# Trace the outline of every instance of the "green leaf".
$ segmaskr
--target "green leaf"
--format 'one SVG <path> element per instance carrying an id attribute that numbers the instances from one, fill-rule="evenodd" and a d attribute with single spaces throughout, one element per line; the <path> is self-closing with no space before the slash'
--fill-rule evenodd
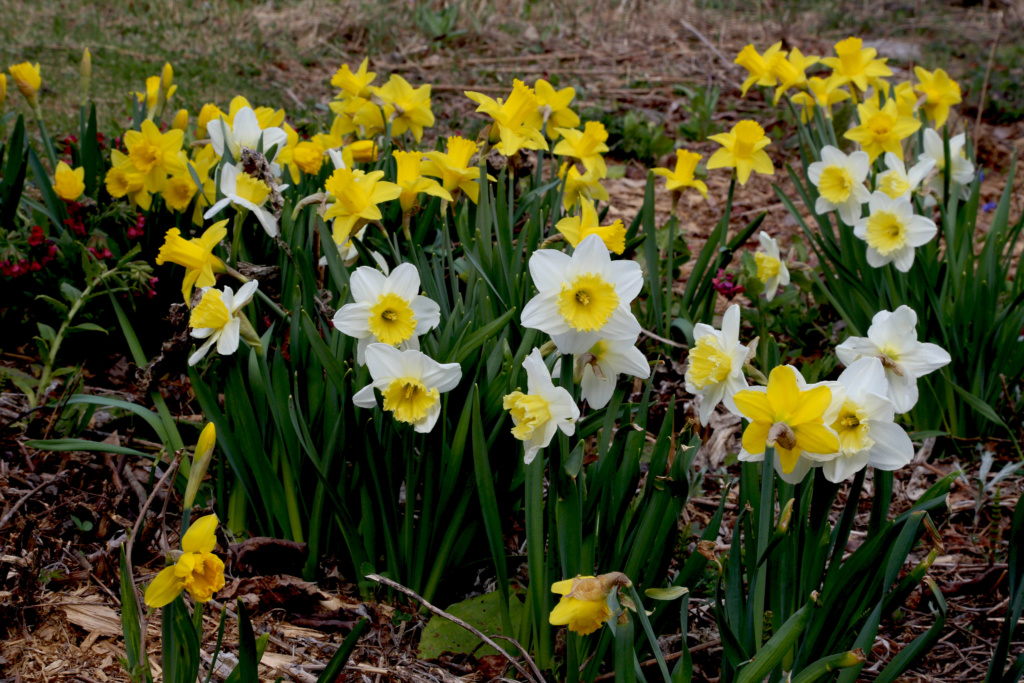
<path id="1" fill-rule="evenodd" d="M 122 631 L 124 635 L 129 675 L 133 681 L 151 681 L 151 676 L 147 654 L 141 651 L 141 631 L 138 604 L 133 580 L 129 572 L 123 545 L 120 550 L 120 596 L 122 605 L 121 612 Z"/>
<path id="2" fill-rule="evenodd" d="M 673 586 L 668 588 L 649 588 L 644 591 L 646 596 L 656 600 L 665 601 L 669 601 L 677 599 L 689 593 L 689 589 L 682 586 Z"/>
<path id="3" fill-rule="evenodd" d="M 804 631 L 812 615 L 812 603 L 808 603 L 790 617 L 757 653 L 752 660 L 739 670 L 735 683 L 760 683 L 783 659 L 795 644 Z"/>
<path id="4" fill-rule="evenodd" d="M 236 605 L 239 625 L 239 661 L 237 669 L 240 673 L 239 683 L 260 683 L 258 673 L 258 665 L 262 655 L 257 650 L 255 637 L 251 622 L 242 600 L 238 598 Z"/>
<path id="5" fill-rule="evenodd" d="M 199 641 L 183 598 L 179 595 L 174 601 L 162 608 L 162 654 L 163 680 L 169 683 L 195 683 L 199 669 Z"/>
<path id="6" fill-rule="evenodd" d="M 478 658 L 488 655 L 499 654 L 492 647 L 483 644 L 482 640 L 467 630 L 442 617 L 435 615 L 429 620 L 424 628 L 419 645 L 419 656 L 423 659 L 436 659 L 444 652 L 471 654 Z M 505 632 L 502 626 L 500 603 L 502 597 L 495 591 L 450 605 L 445 611 L 469 624 L 488 636 L 501 635 L 512 635 Z M 513 629 L 517 629 L 524 612 L 523 603 L 515 596 L 510 602 L 510 613 Z"/>
<path id="7" fill-rule="evenodd" d="M 133 455 L 151 460 L 157 458 L 156 454 L 148 453 L 126 447 L 90 441 L 85 439 L 71 438 L 62 438 L 64 439 L 34 440 L 26 442 L 26 446 L 39 450 L 63 452 L 74 451 L 113 453 Z"/>
<path id="8" fill-rule="evenodd" d="M 954 382 L 950 381 L 950 384 L 957 393 L 972 407 L 979 413 L 988 420 L 1004 428 L 1009 429 L 1005 423 L 990 405 Z"/>

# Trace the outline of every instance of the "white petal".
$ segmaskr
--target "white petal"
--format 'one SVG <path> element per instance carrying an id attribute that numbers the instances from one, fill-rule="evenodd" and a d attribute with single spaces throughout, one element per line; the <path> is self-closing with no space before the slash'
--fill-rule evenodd
<path id="1" fill-rule="evenodd" d="M 877 268 L 882 267 L 889 263 L 893 260 L 892 256 L 882 256 L 877 250 L 868 245 L 866 253 L 866 259 L 870 266 Z"/>
<path id="2" fill-rule="evenodd" d="M 870 339 L 863 337 L 850 337 L 835 348 L 836 355 L 845 366 L 850 366 L 859 358 L 863 356 L 873 356 L 878 354 L 879 349 Z"/>
<path id="3" fill-rule="evenodd" d="M 250 280 L 242 285 L 234 296 L 232 304 L 229 308 L 232 312 L 236 312 L 240 310 L 252 300 L 258 288 L 258 280 Z"/>
<path id="4" fill-rule="evenodd" d="M 279 232 L 277 219 L 272 213 L 261 207 L 253 206 L 249 206 L 250 210 L 255 214 L 258 220 L 267 234 L 272 238 L 277 236 Z"/>
<path id="5" fill-rule="evenodd" d="M 273 157 L 268 157 L 268 161 L 273 161 L 287 144 L 287 134 L 281 128 L 271 127 L 262 131 L 262 147 L 265 154 L 270 151 L 272 147 L 276 147 Z"/>
<path id="6" fill-rule="evenodd" d="M 897 469 L 910 463 L 914 456 L 914 447 L 909 437 L 902 427 L 892 422 L 872 422 L 870 424 L 870 436 L 875 442 L 869 451 L 870 458 L 869 463 L 878 469 L 889 471 Z"/>
<path id="7" fill-rule="evenodd" d="M 259 125 L 257 117 L 252 109 L 248 107 L 242 107 L 234 116 L 232 127 L 232 134 L 236 143 L 241 147 L 245 147 L 256 150 L 260 136 L 262 131 Z"/>
<path id="8" fill-rule="evenodd" d="M 231 129 L 223 119 L 218 119 L 209 122 L 207 126 L 207 130 L 213 149 L 220 157 L 224 157 L 225 141 L 231 139 Z"/>
<path id="9" fill-rule="evenodd" d="M 414 431 L 421 433 L 428 433 L 432 430 L 439 418 L 441 410 L 440 402 L 434 404 L 429 408 L 426 416 L 414 424 Z"/>
<path id="10" fill-rule="evenodd" d="M 643 271 L 637 262 L 630 260 L 618 260 L 610 263 L 606 269 L 607 278 L 615 288 L 621 304 L 627 305 L 635 299 L 642 289 L 643 285 Z"/>
<path id="11" fill-rule="evenodd" d="M 373 408 L 378 406 L 373 384 L 369 384 L 361 389 L 353 395 L 353 403 L 360 408 Z"/>
<path id="12" fill-rule="evenodd" d="M 559 352 L 565 355 L 580 354 L 587 352 L 590 349 L 603 337 L 605 331 L 584 333 L 571 330 L 560 334 L 549 333 Z"/>
<path id="13" fill-rule="evenodd" d="M 372 306 L 368 303 L 356 303 L 343 305 L 335 314 L 333 318 L 334 327 L 340 332 L 351 337 L 362 338 L 370 334 L 368 323 L 369 311 Z"/>
<path id="14" fill-rule="evenodd" d="M 396 267 L 386 279 L 385 291 L 394 293 L 409 302 L 420 293 L 420 276 L 416 267 L 409 263 L 402 263 Z"/>
<path id="15" fill-rule="evenodd" d="M 598 377 L 589 363 L 584 368 L 581 381 L 582 397 L 594 409 L 601 409 L 608 404 L 614 392 L 616 384 L 617 375 L 606 375 L 603 379 Z"/>
<path id="16" fill-rule="evenodd" d="M 732 304 L 723 315 L 721 331 L 727 348 L 731 348 L 738 344 L 739 338 L 741 319 L 741 314 L 739 304 Z"/>
<path id="17" fill-rule="evenodd" d="M 218 334 L 212 334 L 203 345 L 198 348 L 196 352 L 191 355 L 188 360 L 188 365 L 192 366 L 199 362 L 203 358 L 204 358 L 212 346 L 217 340 L 219 336 Z"/>
<path id="18" fill-rule="evenodd" d="M 905 373 L 902 377 L 889 370 L 886 370 L 886 376 L 889 383 L 889 397 L 893 404 L 897 414 L 905 413 L 912 409 L 919 399 L 919 392 L 916 377 Z"/>
<path id="19" fill-rule="evenodd" d="M 524 360 L 522 366 L 527 374 L 528 388 L 526 393 L 542 395 L 553 393 L 555 389 L 550 373 L 545 364 L 539 348 L 534 348 L 531 352 Z"/>
<path id="20" fill-rule="evenodd" d="M 213 204 L 203 215 L 203 219 L 209 219 L 218 214 L 231 203 L 230 197 L 226 197 Z"/>
<path id="21" fill-rule="evenodd" d="M 916 377 L 921 377 L 949 364 L 951 360 L 950 354 L 939 346 L 931 343 L 915 343 L 904 349 L 898 361 L 903 369 Z"/>
<path id="22" fill-rule="evenodd" d="M 857 397 L 866 392 L 872 392 L 878 394 L 885 395 L 888 387 L 882 363 L 875 357 L 868 356 L 860 359 L 850 364 L 841 374 L 838 379 L 839 382 L 850 396 Z"/>
<path id="23" fill-rule="evenodd" d="M 776 473 L 787 483 L 795 485 L 802 481 L 813 466 L 813 461 L 801 455 L 798 460 L 792 472 L 786 474 L 782 469 L 781 462 L 777 456 L 774 460 Z"/>
<path id="24" fill-rule="evenodd" d="M 372 343 L 367 346 L 365 353 L 365 360 L 371 376 L 375 380 L 389 379 L 401 376 L 405 374 L 402 370 L 403 362 L 403 353 L 389 345 L 378 343 Z"/>
<path id="25" fill-rule="evenodd" d="M 539 330 L 553 336 L 564 334 L 571 329 L 559 312 L 557 300 L 559 294 L 558 290 L 552 289 L 540 293 L 531 299 L 524 307 L 520 320 L 522 326 Z M 589 350 L 589 346 L 582 351 Z"/>
<path id="26" fill-rule="evenodd" d="M 603 337 L 610 339 L 636 339 L 642 330 L 641 326 L 629 309 L 620 304 L 615 310 L 606 324 L 601 328 L 600 333 Z"/>
<path id="27" fill-rule="evenodd" d="M 580 242 L 573 254 L 572 259 L 574 270 L 581 273 L 604 273 L 611 262 L 610 253 L 600 236 L 591 234 Z M 636 266 L 639 270 L 639 265 L 632 262 Z"/>
<path id="28" fill-rule="evenodd" d="M 225 324 L 219 337 L 217 343 L 217 352 L 222 355 L 230 355 L 236 352 L 239 344 L 240 334 L 240 320 L 237 318 L 232 318 L 229 322 Z"/>
<path id="29" fill-rule="evenodd" d="M 462 379 L 462 370 L 459 363 L 440 364 L 424 355 L 424 363 L 421 381 L 427 386 L 436 388 L 442 394 L 455 388 Z"/>
<path id="30" fill-rule="evenodd" d="M 362 303 L 375 304 L 385 291 L 387 280 L 386 276 L 376 269 L 368 266 L 360 266 L 351 276 L 350 283 L 353 299 L 357 302 Z"/>
<path id="31" fill-rule="evenodd" d="M 552 249 L 539 249 L 532 254 L 529 261 L 529 267 L 534 286 L 541 292 L 552 289 L 559 290 L 564 282 L 572 261 L 571 257 L 559 251 Z"/>
<path id="32" fill-rule="evenodd" d="M 864 182 L 870 170 L 870 159 L 868 154 L 863 151 L 856 151 L 849 155 L 849 163 L 848 167 L 855 182 L 860 183 Z"/>
<path id="33" fill-rule="evenodd" d="M 440 320 L 440 307 L 437 303 L 425 296 L 414 296 L 411 302 L 411 306 L 416 318 L 416 326 L 414 334 L 418 336 L 424 334 L 438 325 Z"/>
<path id="34" fill-rule="evenodd" d="M 908 223 L 906 230 L 906 235 L 907 243 L 914 247 L 919 247 L 931 241 L 937 235 L 937 227 L 935 223 L 929 219 L 919 216 L 914 216 Z"/>

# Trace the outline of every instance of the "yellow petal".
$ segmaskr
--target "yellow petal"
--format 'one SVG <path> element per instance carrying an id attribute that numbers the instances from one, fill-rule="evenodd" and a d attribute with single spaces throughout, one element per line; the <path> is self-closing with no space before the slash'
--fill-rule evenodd
<path id="1" fill-rule="evenodd" d="M 831 390 L 825 386 L 820 386 L 800 393 L 798 404 L 789 416 L 789 423 L 793 426 L 816 421 L 820 422 L 832 399 Z"/>
<path id="2" fill-rule="evenodd" d="M 815 424 L 809 423 L 797 426 L 794 430 L 797 440 L 798 448 L 814 453 L 825 455 L 837 452 L 840 444 L 837 435 L 822 424 Z"/>
<path id="3" fill-rule="evenodd" d="M 172 602 L 183 591 L 184 583 L 176 574 L 175 566 L 164 568 L 148 586 L 143 597 L 148 608 L 160 608 Z"/>
<path id="4" fill-rule="evenodd" d="M 217 515 L 213 514 L 199 518 L 191 525 L 182 540 L 182 550 L 187 553 L 210 553 L 216 547 L 216 531 L 218 520 Z"/>
<path id="5" fill-rule="evenodd" d="M 739 411 L 752 422 L 764 422 L 770 424 L 774 422 L 774 417 L 771 404 L 766 393 L 752 390 L 745 390 L 735 393 L 734 400 Z"/>
<path id="6" fill-rule="evenodd" d="M 742 446 L 748 453 L 755 454 L 763 453 L 766 448 L 766 444 L 768 433 L 772 426 L 770 422 L 751 422 L 744 431 L 742 437 Z M 756 393 L 754 392 L 741 392 L 744 393 Z"/>

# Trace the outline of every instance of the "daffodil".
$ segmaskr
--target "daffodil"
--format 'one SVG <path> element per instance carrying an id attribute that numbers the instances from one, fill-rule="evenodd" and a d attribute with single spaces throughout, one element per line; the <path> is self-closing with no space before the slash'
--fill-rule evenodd
<path id="1" fill-rule="evenodd" d="M 964 132 L 949 138 L 949 167 L 947 172 L 945 148 L 942 135 L 933 129 L 925 128 L 923 136 L 923 151 L 918 160 L 930 159 L 934 162 L 934 166 L 939 172 L 932 182 L 932 186 L 936 193 L 941 196 L 944 190 L 943 175 L 948 172 L 951 182 L 959 184 L 962 197 L 969 196 L 970 186 L 973 181 L 975 173 L 975 168 L 972 162 L 967 159 L 965 151 L 966 137 Z"/>
<path id="2" fill-rule="evenodd" d="M 540 450 L 548 445 L 558 429 L 567 435 L 575 433 L 575 424 L 579 417 L 579 410 L 570 393 L 564 387 L 555 387 L 539 348 L 534 348 L 530 355 L 525 358 L 522 365 L 527 374 L 527 392 L 515 391 L 503 397 L 503 409 L 510 411 L 514 426 L 511 432 L 515 438 L 524 442 L 524 461 L 528 465 L 533 461 Z"/>
<path id="3" fill-rule="evenodd" d="M 343 135 L 354 133 L 359 137 L 367 139 L 375 136 L 383 132 L 385 128 L 384 116 L 380 107 L 375 103 L 362 97 L 330 102 L 329 107 L 337 115 L 331 129 L 332 134 Z"/>
<path id="4" fill-rule="evenodd" d="M 59 198 L 67 202 L 75 202 L 85 191 L 84 177 L 85 169 L 81 167 L 73 169 L 64 161 L 60 161 L 57 166 L 54 177 L 53 189 Z"/>
<path id="5" fill-rule="evenodd" d="M 884 193 L 876 191 L 871 197 L 869 203 L 869 215 L 859 220 L 854 227 L 854 235 L 867 243 L 867 262 L 873 267 L 881 267 L 891 262 L 900 272 L 908 272 L 913 265 L 916 248 L 932 240 L 937 233 L 937 227 L 931 219 L 914 214 L 911 202 L 903 196 L 893 199 Z"/>
<path id="6" fill-rule="evenodd" d="M 187 305 L 191 300 L 193 287 L 207 288 L 216 284 L 216 274 L 226 272 L 225 262 L 213 254 L 213 250 L 227 235 L 227 219 L 213 224 L 199 237 L 188 240 L 184 239 L 177 228 L 172 228 L 167 231 L 164 242 L 159 251 L 155 261 L 157 265 L 172 263 L 183 266 L 186 270 L 182 285 L 182 294 Z"/>
<path id="7" fill-rule="evenodd" d="M 609 201 L 609 195 L 606 188 L 600 182 L 601 178 L 593 169 L 581 174 L 575 164 L 563 163 L 560 168 L 559 178 L 564 179 L 565 183 L 563 194 L 563 206 L 566 211 L 586 200 L 593 201 L 598 200 Z"/>
<path id="8" fill-rule="evenodd" d="M 722 402 L 730 412 L 737 413 L 734 397 L 736 393 L 747 388 L 743 368 L 749 352 L 747 347 L 739 343 L 740 323 L 740 306 L 733 303 L 723 316 L 721 331 L 703 323 L 696 324 L 693 331 L 694 345 L 690 350 L 687 369 L 684 376 L 687 392 L 701 397 L 698 414 L 701 425 L 707 425 L 717 405 Z"/>
<path id="9" fill-rule="evenodd" d="M 256 112 L 247 106 L 241 108 L 234 114 L 230 123 L 224 118 L 213 120 L 207 123 L 207 130 L 214 149 L 219 157 L 224 157 L 227 153 L 236 162 L 240 161 L 241 149 L 246 148 L 263 153 L 271 163 L 275 161 L 278 154 L 288 143 L 288 136 L 282 128 L 276 127 L 262 128 Z"/>
<path id="10" fill-rule="evenodd" d="M 238 166 L 228 164 L 221 167 L 219 187 L 224 197 L 209 208 L 203 215 L 207 220 L 218 214 L 229 205 L 252 212 L 270 237 L 276 237 L 278 233 L 278 219 L 266 206 L 273 189 L 262 179 L 251 176 Z M 278 186 L 277 190 L 283 190 L 288 186 Z"/>
<path id="11" fill-rule="evenodd" d="M 477 92 L 465 92 L 466 96 L 478 104 L 477 111 L 491 116 L 497 129 L 497 137 L 492 128 L 492 138 L 498 140 L 493 148 L 508 158 L 521 149 L 548 150 L 548 145 L 541 131 L 532 124 L 537 122 L 536 114 L 541 105 L 533 90 L 523 82 L 515 79 L 512 92 L 507 100 L 496 100 Z"/>
<path id="12" fill-rule="evenodd" d="M 451 193 L 462 192 L 474 203 L 478 202 L 480 186 L 479 187 L 480 167 L 470 164 L 479 147 L 477 143 L 459 136 L 451 136 L 447 138 L 445 152 L 433 151 L 425 153 L 426 160 L 422 167 L 422 174 L 439 178 L 443 189 Z"/>
<path id="13" fill-rule="evenodd" d="M 453 200 L 451 194 L 436 181 L 421 174 L 421 161 L 424 155 L 420 152 L 406 152 L 395 150 L 392 154 L 396 161 L 397 170 L 396 175 L 396 183 L 401 189 L 399 201 L 404 213 L 410 212 L 416 205 L 418 194 L 423 193 L 449 201 Z"/>
<path id="14" fill-rule="evenodd" d="M 335 200 L 334 204 L 327 210 L 323 217 L 325 221 L 334 219 L 333 230 L 334 241 L 339 244 L 345 242 L 353 231 L 367 222 L 382 219 L 378 204 L 396 199 L 402 194 L 402 188 L 393 183 L 381 180 L 385 174 L 382 170 L 369 173 L 341 168 L 334 171 L 325 183 L 325 189 Z"/>
<path id="15" fill-rule="evenodd" d="M 922 182 L 935 167 L 935 160 L 930 158 L 922 158 L 908 171 L 902 159 L 891 153 L 887 152 L 884 157 L 887 170 L 879 174 L 876 180 L 876 189 L 893 199 L 903 197 L 909 199 L 918 188 Z"/>
<path id="16" fill-rule="evenodd" d="M 297 166 L 303 173 L 314 176 L 318 175 L 323 164 L 324 158 L 324 149 L 314 142 L 310 141 L 302 141 L 297 144 L 293 153 L 293 158 Z"/>
<path id="17" fill-rule="evenodd" d="M 904 116 L 915 117 L 919 98 L 912 84 L 908 81 L 904 81 L 892 88 L 890 97 L 896 100 L 897 104 L 897 110 L 900 116 Z M 875 97 L 878 97 L 878 92 L 876 91 Z"/>
<path id="18" fill-rule="evenodd" d="M 860 144 L 862 148 L 868 155 L 872 163 L 882 152 L 890 152 L 903 159 L 902 141 L 922 127 L 920 121 L 906 116 L 899 115 L 896 101 L 890 98 L 880 110 L 876 101 L 870 100 L 857 106 L 860 125 L 845 132 L 844 137 Z"/>
<path id="19" fill-rule="evenodd" d="M 575 95 L 575 88 L 567 87 L 556 91 L 550 83 L 543 79 L 538 79 L 535 83 L 535 95 L 540 105 L 535 118 L 528 122 L 533 128 L 543 129 L 549 138 L 556 140 L 559 128 L 576 128 L 580 123 L 580 118 L 570 107 Z"/>
<path id="20" fill-rule="evenodd" d="M 354 405 L 363 408 L 375 408 L 377 404 L 374 388 L 381 392 L 383 400 L 383 409 L 391 413 L 396 421 L 412 425 L 417 433 L 428 433 L 433 429 L 441 413 L 440 394 L 447 392 L 457 386 L 462 377 L 461 366 L 457 363 L 440 364 L 417 350 L 399 350 L 387 344 L 370 344 L 366 350 L 366 363 L 373 381 L 353 396 Z"/>
<path id="21" fill-rule="evenodd" d="M 183 500 L 183 509 L 191 509 L 200 486 L 210 463 L 216 443 L 216 428 L 214 423 L 210 422 L 203 428 L 194 450 Z"/>
<path id="22" fill-rule="evenodd" d="M 734 62 L 748 71 L 748 77 L 742 85 L 741 90 L 744 97 L 751 86 L 756 84 L 762 86 L 776 86 L 778 82 L 777 76 L 773 73 L 772 64 L 780 59 L 784 61 L 786 52 L 781 50 L 781 41 L 769 47 L 763 55 L 759 54 L 754 46 L 749 44 L 741 50 Z"/>
<path id="23" fill-rule="evenodd" d="M 395 347 L 415 350 L 419 348 L 419 337 L 437 326 L 440 320 L 440 306 L 427 297 L 420 295 L 420 276 L 416 267 L 408 262 L 398 266 L 386 276 L 374 268 L 362 265 L 351 276 L 350 283 L 354 303 L 344 305 L 336 312 L 332 322 L 339 332 L 358 339 L 357 360 L 359 364 L 364 364 L 366 348 L 371 344 L 380 343 Z"/>
<path id="24" fill-rule="evenodd" d="M 190 367 L 203 359 L 215 343 L 218 354 L 227 355 L 236 353 L 241 337 L 254 346 L 259 341 L 246 317 L 241 314 L 242 309 L 252 300 L 258 286 L 258 281 L 250 280 L 241 286 L 236 294 L 228 285 L 222 291 L 209 287 L 203 288 L 201 300 L 191 311 L 189 322 L 192 337 L 206 340 L 188 360 Z"/>
<path id="25" fill-rule="evenodd" d="M 890 472 L 906 465 L 914 458 L 914 447 L 906 432 L 894 423 L 895 411 L 894 406 L 887 396 L 888 386 L 883 365 L 877 358 L 863 357 L 850 365 L 840 376 L 831 390 L 840 395 L 841 406 L 831 426 L 839 441 L 839 452 L 830 455 L 808 454 L 809 458 L 819 462 L 827 479 L 834 483 L 840 483 L 868 465 Z"/>
<path id="26" fill-rule="evenodd" d="M 178 130 L 184 131 L 188 128 L 189 114 L 187 109 L 180 109 L 175 115 L 172 121 L 171 128 Z"/>
<path id="27" fill-rule="evenodd" d="M 702 181 L 695 178 L 695 171 L 698 163 L 702 157 L 701 154 L 678 148 L 677 153 L 676 165 L 674 169 L 660 167 L 651 169 L 654 174 L 666 178 L 666 189 L 673 192 L 680 192 L 687 187 L 695 188 L 706 200 L 709 195 L 707 185 Z"/>
<path id="28" fill-rule="evenodd" d="M 607 145 L 608 133 L 602 123 L 593 121 L 588 121 L 583 131 L 569 128 L 560 128 L 556 130 L 563 138 L 554 147 L 553 154 L 561 156 L 568 156 L 581 162 L 588 171 L 594 171 L 598 176 L 603 177 L 607 175 L 606 165 L 602 155 L 610 150 Z"/>
<path id="29" fill-rule="evenodd" d="M 770 143 L 770 139 L 766 136 L 763 128 L 757 123 L 751 120 L 744 120 L 737 123 L 729 132 L 712 136 L 709 139 L 723 146 L 712 155 L 707 164 L 708 170 L 726 167 L 736 169 L 738 182 L 744 186 L 753 171 L 768 175 L 774 175 L 774 169 L 770 158 L 764 150 Z"/>
<path id="30" fill-rule="evenodd" d="M 0 72 L 0 108 L 1 110 L 6 100 L 7 92 L 7 77 L 5 73 Z"/>
<path id="31" fill-rule="evenodd" d="M 196 137 L 201 139 L 208 137 L 208 126 L 210 122 L 226 118 L 226 114 L 218 107 L 215 104 L 209 103 L 202 107 L 197 118 L 197 126 Z"/>
<path id="32" fill-rule="evenodd" d="M 550 334 L 559 351 L 565 354 L 584 353 L 602 339 L 635 339 L 642 329 L 628 307 L 642 288 L 643 276 L 639 264 L 632 260 L 611 261 L 608 250 L 599 235 L 590 235 L 582 240 L 571 256 L 551 249 L 539 249 L 530 256 L 529 267 L 538 294 L 526 304 L 521 316 L 521 325 Z"/>
<path id="33" fill-rule="evenodd" d="M 112 165 L 105 177 L 105 185 L 108 192 L 114 198 L 128 197 L 133 204 L 145 210 L 149 210 L 152 200 L 151 194 L 146 187 L 146 174 L 136 169 L 129 156 L 115 149 L 110 151 Z"/>
<path id="34" fill-rule="evenodd" d="M 828 145 L 821 149 L 821 161 L 810 164 L 808 168 L 808 178 L 816 187 L 819 194 L 814 207 L 816 214 L 821 215 L 831 211 L 836 211 L 841 219 L 848 225 L 854 225 L 861 217 L 863 204 L 870 200 L 870 192 L 864 184 L 871 167 L 868 154 L 862 151 L 853 152 L 848 156 L 836 147 Z"/>
<path id="35" fill-rule="evenodd" d="M 865 337 L 850 337 L 836 348 L 836 355 L 844 365 L 851 366 L 861 358 L 876 358 L 881 361 L 888 384 L 888 397 L 893 403 L 896 413 L 906 413 L 916 405 L 919 395 L 917 379 L 951 363 L 950 354 L 937 345 L 918 341 L 916 311 L 906 306 L 901 306 L 893 312 L 885 311 L 876 313 Z"/>
<path id="36" fill-rule="evenodd" d="M 778 467 L 784 480 L 791 483 L 800 481 L 811 466 L 810 457 L 802 458 L 805 452 L 822 456 L 838 453 L 840 446 L 838 437 L 830 427 L 838 411 L 838 406 L 833 407 L 833 392 L 827 385 L 807 386 L 797 369 L 788 365 L 775 367 L 770 373 L 767 387 L 756 386 L 737 393 L 734 398 L 738 413 L 750 421 L 742 436 L 742 449 L 739 455 L 740 461 L 762 461 L 767 446 L 774 446 L 778 457 Z"/>
<path id="37" fill-rule="evenodd" d="M 809 78 L 807 82 L 807 91 L 796 93 L 791 96 L 793 103 L 801 106 L 801 119 L 805 123 L 812 119 L 814 106 L 821 107 L 826 118 L 831 118 L 831 109 L 832 105 L 851 98 L 851 94 L 841 88 L 841 80 L 834 75 L 826 79 L 815 77 Z"/>
<path id="38" fill-rule="evenodd" d="M 235 117 L 245 109 L 252 109 L 256 117 L 258 125 L 262 129 L 279 128 L 284 124 L 285 113 L 283 109 L 279 109 L 275 110 L 268 107 L 253 107 L 245 97 L 241 96 L 235 96 L 229 104 L 229 109 L 225 119 L 228 124 L 233 126 Z"/>
<path id="39" fill-rule="evenodd" d="M 637 339 L 608 340 L 603 338 L 585 353 L 573 355 L 577 373 L 582 365 L 582 374 L 579 378 L 581 389 L 581 398 L 587 401 L 592 409 L 603 409 L 609 402 L 614 392 L 619 374 L 625 374 L 644 379 L 650 378 L 650 367 L 645 356 L 636 346 Z"/>
<path id="40" fill-rule="evenodd" d="M 820 58 L 813 56 L 805 56 L 799 49 L 794 47 L 785 59 L 774 59 L 770 62 L 771 74 L 775 76 L 779 84 L 775 91 L 773 104 L 777 104 L 783 93 L 792 87 L 804 87 L 807 82 L 806 69 L 818 62 Z"/>
<path id="41" fill-rule="evenodd" d="M 941 127 L 947 120 L 951 106 L 961 103 L 962 98 L 960 85 L 954 80 L 941 68 L 935 69 L 932 73 L 918 66 L 913 70 L 920 83 L 913 89 L 925 97 L 923 105 L 926 114 L 936 127 Z"/>
<path id="42" fill-rule="evenodd" d="M 597 576 L 581 576 L 553 583 L 551 591 L 562 596 L 549 617 L 549 624 L 557 626 L 566 625 L 569 630 L 582 635 L 587 635 L 598 630 L 612 615 L 608 602 L 609 595 L 618 588 L 632 586 L 625 574 L 617 572 Z"/>
<path id="43" fill-rule="evenodd" d="M 125 131 L 124 142 L 128 150 L 128 156 L 135 169 L 144 174 L 147 191 L 153 193 L 161 191 L 165 185 L 168 174 L 183 170 L 183 165 L 179 154 L 182 150 L 183 138 L 183 131 L 171 129 L 163 134 L 151 120 L 143 120 L 139 131 Z"/>
<path id="44" fill-rule="evenodd" d="M 357 97 L 366 99 L 370 97 L 371 93 L 370 87 L 376 78 L 376 73 L 368 71 L 368 58 L 364 58 L 356 72 L 353 72 L 347 64 L 343 64 L 331 79 L 331 85 L 340 89 L 347 95 L 351 97 Z"/>
<path id="45" fill-rule="evenodd" d="M 173 565 L 164 568 L 148 586 L 144 597 L 146 606 L 152 609 L 163 607 L 171 603 L 186 589 L 196 602 L 208 602 L 225 584 L 223 561 L 212 552 L 216 546 L 216 529 L 218 520 L 215 514 L 199 518 L 191 525 L 181 540 L 182 549 Z"/>
<path id="46" fill-rule="evenodd" d="M 625 247 L 625 238 L 626 230 L 621 220 L 614 221 L 610 226 L 600 226 L 597 210 L 593 202 L 583 198 L 580 205 L 580 215 L 564 217 L 557 223 L 556 228 L 575 249 L 583 239 L 590 235 L 596 235 L 600 237 L 608 250 L 621 255 Z"/>
<path id="47" fill-rule="evenodd" d="M 38 118 L 40 112 L 39 108 L 38 93 L 41 87 L 41 76 L 39 63 L 33 64 L 25 62 L 10 66 L 9 71 L 17 87 Z"/>
<path id="48" fill-rule="evenodd" d="M 421 141 L 424 128 L 434 126 L 435 118 L 431 108 L 431 86 L 427 84 L 414 89 L 405 79 L 393 73 L 388 82 L 382 87 L 370 87 L 371 91 L 383 108 L 384 117 L 392 124 L 391 135 L 396 137 L 407 131 L 411 131 L 417 143 Z"/>
<path id="49" fill-rule="evenodd" d="M 772 301 L 777 292 L 779 286 L 786 287 L 790 281 L 790 274 L 788 268 L 782 259 L 777 240 L 762 231 L 758 236 L 761 250 L 756 252 L 754 256 L 757 269 L 757 277 L 765 287 L 765 296 L 768 301 Z"/>
<path id="50" fill-rule="evenodd" d="M 832 74 L 839 79 L 840 86 L 851 82 L 861 91 L 866 91 L 870 85 L 876 84 L 886 77 L 892 76 L 892 71 L 886 64 L 887 59 L 877 59 L 877 50 L 873 48 L 863 48 L 863 41 L 859 38 L 851 37 L 837 43 L 834 47 L 837 57 L 822 58 L 820 63 L 834 70 Z"/>
<path id="51" fill-rule="evenodd" d="M 160 94 L 161 76 L 151 76 L 146 79 L 146 88 L 145 92 L 135 92 L 137 101 L 147 109 L 147 120 L 152 120 L 155 113 Z"/>

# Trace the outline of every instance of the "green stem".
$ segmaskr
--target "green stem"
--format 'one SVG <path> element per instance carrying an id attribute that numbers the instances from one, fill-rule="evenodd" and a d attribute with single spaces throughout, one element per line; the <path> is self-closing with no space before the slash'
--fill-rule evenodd
<path id="1" fill-rule="evenodd" d="M 672 679 L 656 636 L 648 619 L 642 602 L 635 586 L 631 584 L 629 590 L 637 610 L 636 614 L 646 634 L 664 679 L 665 683 L 672 683 Z"/>
<path id="2" fill-rule="evenodd" d="M 544 462 L 542 454 L 538 454 L 534 460 L 526 467 L 526 516 L 527 554 L 530 579 L 529 589 L 532 599 L 534 622 L 536 628 L 538 665 L 543 669 L 551 669 L 551 650 L 550 625 L 548 621 L 548 591 L 549 585 L 546 568 L 544 536 L 543 475 Z"/>
<path id="3" fill-rule="evenodd" d="M 774 464 L 775 454 L 774 447 L 767 446 L 762 467 L 761 495 L 756 542 L 757 549 L 755 557 L 762 558 L 767 548 L 774 520 Z M 764 610 L 766 590 L 768 562 L 762 562 L 756 572 L 752 613 L 755 638 L 755 650 L 759 652 L 763 645 Z"/>
<path id="4" fill-rule="evenodd" d="M 232 246 L 229 260 L 229 264 L 232 268 L 236 267 L 240 257 L 242 248 L 242 229 L 249 210 L 243 209 L 237 209 L 234 220 L 233 227 Z"/>
<path id="5" fill-rule="evenodd" d="M 38 107 L 35 112 L 37 122 L 40 132 L 44 148 L 51 163 L 52 168 L 55 173 L 58 163 L 56 153 L 53 143 Z"/>

